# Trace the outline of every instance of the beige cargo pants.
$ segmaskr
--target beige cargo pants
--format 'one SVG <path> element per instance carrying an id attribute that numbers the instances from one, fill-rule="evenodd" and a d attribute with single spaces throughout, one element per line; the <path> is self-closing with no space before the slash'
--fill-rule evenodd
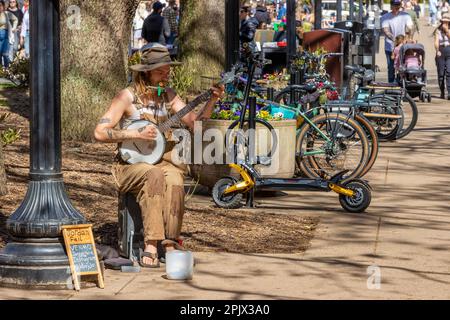
<path id="1" fill-rule="evenodd" d="M 118 190 L 122 193 L 131 193 L 135 195 L 141 209 L 144 229 L 144 239 L 146 242 L 159 240 L 170 239 L 177 240 L 180 235 L 184 212 L 184 170 L 177 167 L 167 160 L 163 160 L 160 163 L 153 165 L 141 163 L 131 165 L 119 162 L 114 164 L 112 168 L 112 173 L 115 178 Z"/>

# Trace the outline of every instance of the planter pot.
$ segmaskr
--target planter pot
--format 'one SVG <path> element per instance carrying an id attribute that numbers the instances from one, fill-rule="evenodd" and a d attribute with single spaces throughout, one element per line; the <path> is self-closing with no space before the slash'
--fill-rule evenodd
<path id="1" fill-rule="evenodd" d="M 296 120 L 283 120 L 281 121 L 269 121 L 274 128 L 278 138 L 278 146 L 272 159 L 272 164 L 269 166 L 256 165 L 255 167 L 260 174 L 265 177 L 293 178 L 295 170 L 295 154 L 296 132 Z M 193 140 L 191 151 L 198 154 L 200 150 L 196 149 L 201 144 L 201 154 L 203 155 L 201 163 L 198 162 L 198 157 L 194 163 L 188 166 L 189 175 L 200 182 L 199 183 L 210 188 L 221 178 L 225 176 L 231 176 L 238 177 L 238 174 L 226 164 L 231 162 L 226 160 L 225 150 L 214 150 L 218 153 L 211 152 L 211 142 L 205 141 L 195 144 L 194 138 Z M 202 137 L 207 141 L 211 135 L 219 138 L 223 147 L 228 127 L 235 121 L 227 120 L 208 120 L 203 122 L 202 129 Z M 265 127 L 257 124 L 256 133 L 256 154 L 262 154 L 270 148 L 271 141 L 270 134 Z M 212 162 L 205 158 L 204 154 L 209 155 L 213 154 L 215 159 L 222 159 L 221 164 L 208 164 Z M 213 129 L 216 131 L 207 131 Z"/>

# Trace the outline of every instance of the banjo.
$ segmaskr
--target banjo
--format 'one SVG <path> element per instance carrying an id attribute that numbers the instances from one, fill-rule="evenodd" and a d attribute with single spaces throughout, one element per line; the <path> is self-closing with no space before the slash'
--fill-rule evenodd
<path id="1" fill-rule="evenodd" d="M 125 130 L 136 130 L 150 125 L 156 127 L 157 136 L 154 140 L 132 139 L 122 142 L 119 147 L 119 153 L 123 161 L 124 161 L 130 164 L 143 163 L 156 164 L 161 160 L 165 152 L 167 142 L 164 133 L 170 130 L 175 125 L 179 123 L 181 119 L 191 112 L 196 106 L 209 100 L 212 94 L 211 89 L 197 97 L 183 108 L 164 122 L 158 125 L 153 122 L 146 120 L 141 120 L 133 121 Z M 224 74 L 221 81 L 217 85 L 226 84 L 232 82 L 235 78 L 235 73 L 233 70 Z"/>

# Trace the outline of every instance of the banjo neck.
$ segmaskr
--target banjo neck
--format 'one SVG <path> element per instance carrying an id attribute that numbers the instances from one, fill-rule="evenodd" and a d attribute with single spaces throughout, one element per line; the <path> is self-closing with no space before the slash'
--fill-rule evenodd
<path id="1" fill-rule="evenodd" d="M 208 90 L 208 91 L 195 98 L 194 100 L 189 103 L 182 109 L 174 115 L 164 122 L 158 126 L 158 129 L 163 133 L 170 130 L 172 126 L 173 126 L 179 123 L 179 121 L 189 113 L 198 105 L 209 100 L 210 99 L 212 94 L 211 90 Z"/>

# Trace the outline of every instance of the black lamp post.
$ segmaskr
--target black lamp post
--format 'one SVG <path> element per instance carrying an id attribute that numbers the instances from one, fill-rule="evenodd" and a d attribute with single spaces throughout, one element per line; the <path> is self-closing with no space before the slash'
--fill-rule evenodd
<path id="1" fill-rule="evenodd" d="M 296 35 L 296 0 L 287 0 L 286 4 L 287 14 L 286 13 L 287 19 L 287 60 L 288 66 L 296 54 L 297 50 Z"/>
<path id="2" fill-rule="evenodd" d="M 226 46 L 225 50 L 226 60 L 226 70 L 230 70 L 233 65 L 238 61 L 239 53 L 239 26 L 240 28 L 239 13 L 240 7 L 239 0 L 225 0 L 225 30 Z"/>
<path id="3" fill-rule="evenodd" d="M 314 3 L 314 29 L 317 30 L 321 29 L 322 15 L 322 0 L 315 0 Z"/>
<path id="4" fill-rule="evenodd" d="M 337 0 L 336 5 L 336 19 L 338 22 L 342 21 L 342 0 Z"/>
<path id="5" fill-rule="evenodd" d="M 60 234 L 61 225 L 81 224 L 85 222 L 84 218 L 71 204 L 65 190 L 61 169 L 60 89 L 60 37 L 59 0 L 37 0 L 30 3 L 31 26 L 31 100 L 32 112 L 30 120 L 31 132 L 30 149 L 30 180 L 27 193 L 21 205 L 10 217 L 7 222 L 7 228 L 13 239 L 0 254 L 0 285 L 14 286 L 41 288 L 64 288 L 70 275 L 68 271 L 68 261 Z"/>

